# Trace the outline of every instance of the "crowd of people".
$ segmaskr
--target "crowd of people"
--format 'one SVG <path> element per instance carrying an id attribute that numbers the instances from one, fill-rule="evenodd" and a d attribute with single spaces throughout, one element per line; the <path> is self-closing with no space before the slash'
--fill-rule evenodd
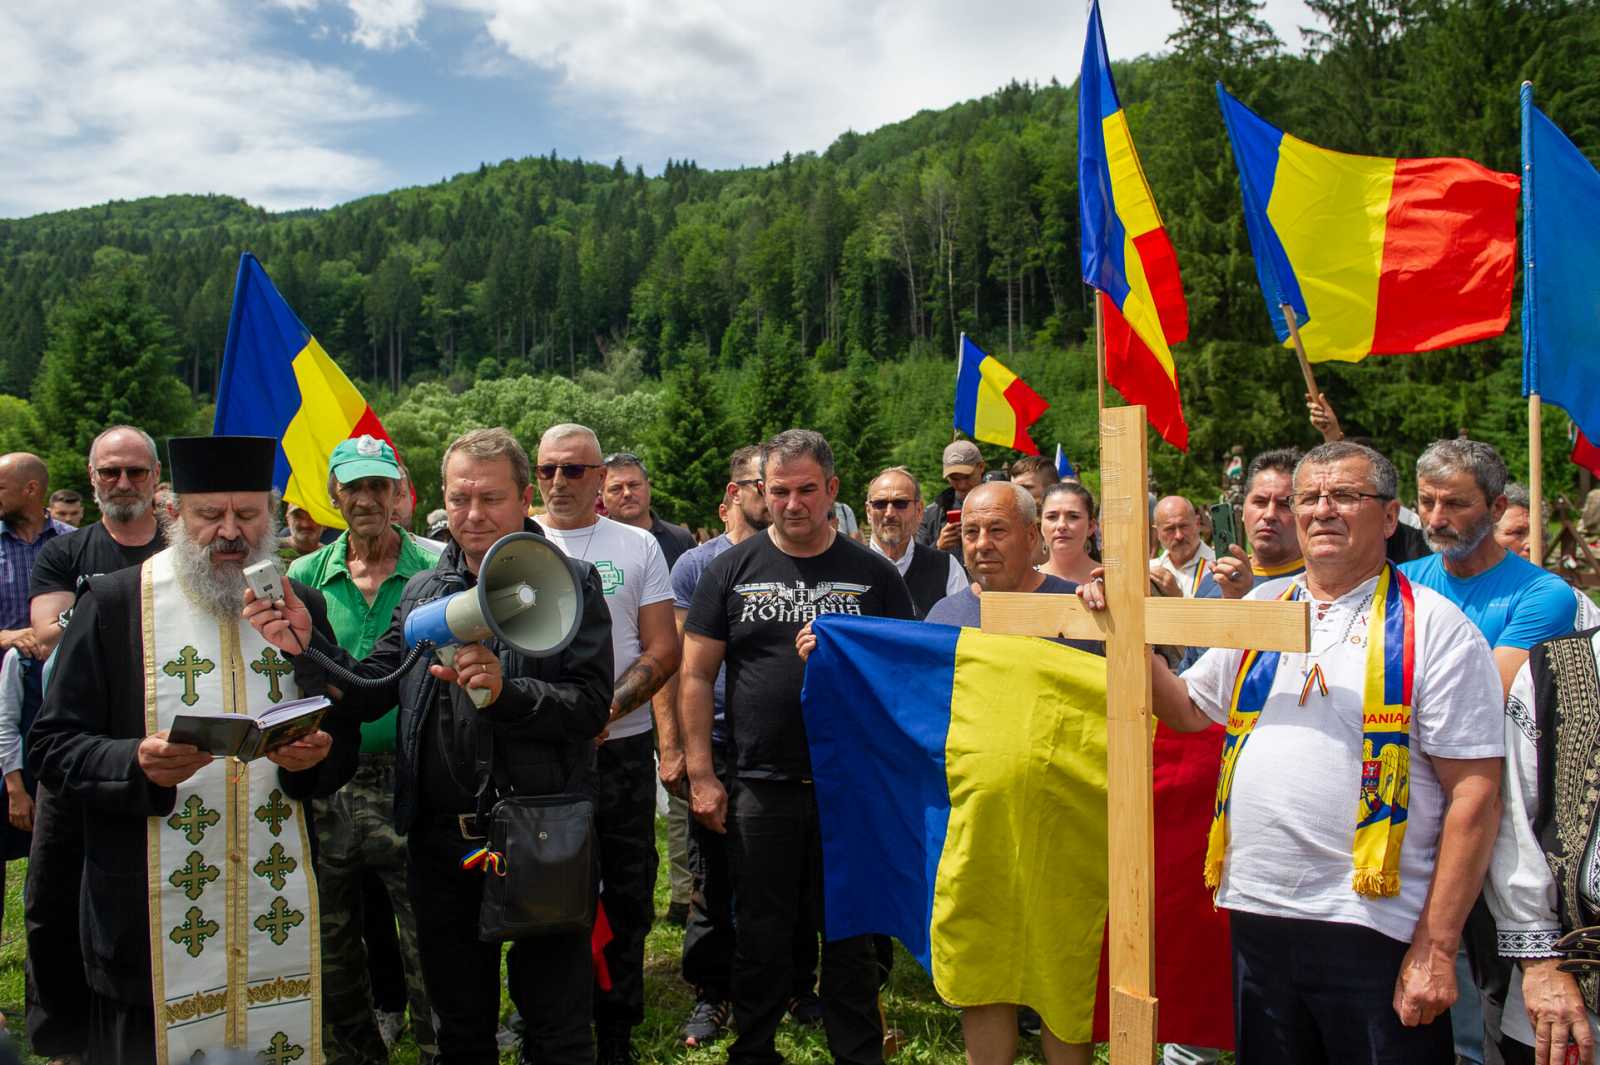
<path id="1" fill-rule="evenodd" d="M 898 1045 L 880 1002 L 896 953 L 886 936 L 827 937 L 822 839 L 800 700 L 817 616 L 838 613 L 977 627 L 984 592 L 1074 594 L 1103 609 L 1096 499 L 1036 456 L 992 472 L 970 440 L 945 447 L 937 496 L 904 466 L 878 471 L 861 500 L 840 500 L 832 448 L 819 433 L 797 428 L 733 451 L 718 505 L 723 531 L 698 537 L 656 513 L 646 461 L 574 423 L 546 429 L 533 457 L 503 428 L 464 432 L 443 452 L 443 512 L 414 533 L 409 474 L 389 443 L 367 435 L 340 443 L 325 470 L 328 499 L 346 528 L 328 531 L 272 488 L 277 441 L 245 437 L 174 438 L 165 472 L 156 442 L 132 425 L 102 431 L 87 455 L 97 521 L 75 492 L 51 492 L 45 463 L 25 452 L 0 456 L 0 755 L 8 804 L 7 859 L 26 858 L 27 1005 L 21 1025 L 33 1051 L 63 1065 L 181 1060 L 234 1047 L 286 1062 L 380 1063 L 407 1026 L 424 1062 L 494 1062 L 512 1044 L 540 1065 L 626 1065 L 640 1056 L 633 1035 L 645 1018 L 645 936 L 657 919 L 684 925 L 680 975 L 696 994 L 679 1034 L 693 1048 L 734 1033 L 727 1056 L 738 1065 L 776 1065 L 782 1023 L 821 1025 L 835 1061 L 877 1065 Z M 1593 1060 L 1597 982 L 1562 971 L 1556 943 L 1600 910 L 1600 862 L 1591 843 L 1600 814 L 1600 610 L 1528 558 L 1529 502 L 1491 446 L 1464 438 L 1438 441 L 1415 464 L 1415 511 L 1400 504 L 1400 474 L 1378 449 L 1343 437 L 1323 397 L 1309 404 L 1325 444 L 1264 450 L 1243 469 L 1234 543 L 1212 527 L 1210 503 L 1151 495 L 1150 595 L 1301 600 L 1311 605 L 1308 653 L 1158 648 L 1154 709 L 1178 733 L 1226 729 L 1208 847 L 1204 882 L 1231 919 L 1237 1060 L 1242 1063 L 1502 1063 Z M 567 926 L 510 940 L 481 936 L 496 799 L 577 796 L 593 802 L 594 891 L 607 933 Z M 475 584 L 492 545 L 522 531 L 557 549 L 577 591 L 571 642 L 538 658 L 489 639 L 415 669 L 404 627 L 418 607 Z M 215 756 L 169 735 L 185 712 L 249 714 L 315 694 L 332 702 L 313 730 L 249 763 Z M 1014 1061 L 1020 1033 L 1040 1024 L 1024 1002 L 964 1006 L 961 1030 L 974 1065 Z M 671 906 L 655 913 L 657 809 L 666 811 Z M 279 598 L 258 601 L 243 571 L 271 558 L 286 568 Z M 1093 1048 L 1044 1031 L 1040 1043 L 1050 1065 L 1089 1063 Z M 1167 1044 L 1170 1065 L 1217 1060 L 1213 1048 Z"/>

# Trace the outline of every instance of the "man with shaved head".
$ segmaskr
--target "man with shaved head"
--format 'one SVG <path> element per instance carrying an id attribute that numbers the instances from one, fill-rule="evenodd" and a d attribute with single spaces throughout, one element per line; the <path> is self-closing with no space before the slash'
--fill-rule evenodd
<path id="1" fill-rule="evenodd" d="M 1212 574 L 1216 561 L 1214 551 L 1200 539 L 1196 508 L 1182 496 L 1167 496 L 1158 501 L 1154 514 L 1154 527 L 1163 552 L 1151 564 L 1151 575 L 1167 594 L 1193 598 L 1220 597 L 1220 592 Z"/>
<path id="2" fill-rule="evenodd" d="M 1033 569 L 1033 561 L 1039 553 L 1041 538 L 1033 495 L 1016 482 L 988 482 L 972 490 L 965 499 L 960 529 L 966 567 L 976 583 L 936 603 L 925 618 L 931 623 L 974 628 L 981 626 L 981 601 L 977 589 L 986 592 L 1031 592 L 1049 594 L 1072 594 L 1077 584 Z M 998 1065 L 1014 1061 L 1018 1036 L 1017 1004 L 994 1003 L 966 1007 L 962 1013 L 963 1036 L 972 1065 Z M 1093 1059 L 1091 1043 L 1064 1043 L 1045 1027 L 1041 1031 L 1046 1060 L 1057 1065 L 1087 1065 Z M 1098 653 L 1101 646 L 1087 641 L 1057 641 Z"/>
<path id="3" fill-rule="evenodd" d="M 657 707 L 651 697 L 678 668 L 680 654 L 669 569 L 659 544 L 649 531 L 598 514 L 595 506 L 607 476 L 599 442 L 593 430 L 579 424 L 557 424 L 542 435 L 533 469 L 546 512 L 537 519 L 545 535 L 570 557 L 592 564 L 598 571 L 611 618 L 615 686 L 609 719 L 596 758 L 596 823 L 601 872 L 601 899 L 614 936 L 604 952 L 612 987 L 595 989 L 593 1004 L 598 1065 L 633 1065 L 632 1030 L 644 1021 L 644 944 L 654 917 L 653 890 L 658 862 L 654 830 L 656 773 L 654 728 L 665 751 L 678 748 L 676 717 L 668 706 Z"/>
<path id="4" fill-rule="evenodd" d="M 46 544 L 55 537 L 72 531 L 72 527 L 50 517 L 44 507 L 49 495 L 47 467 L 37 456 L 25 451 L 0 455 L 0 653 L 15 647 L 24 654 L 40 659 L 46 657 L 30 624 L 27 588 L 34 563 Z"/>

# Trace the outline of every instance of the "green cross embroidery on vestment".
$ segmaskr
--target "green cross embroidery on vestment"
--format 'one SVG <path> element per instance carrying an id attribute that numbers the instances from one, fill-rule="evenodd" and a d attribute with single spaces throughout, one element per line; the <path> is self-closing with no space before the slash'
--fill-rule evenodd
<path id="1" fill-rule="evenodd" d="M 279 682 L 280 677 L 293 674 L 294 665 L 281 658 L 275 648 L 264 649 L 259 658 L 251 662 L 249 667 L 254 673 L 269 677 L 269 698 L 274 704 L 284 700 Z"/>
<path id="2" fill-rule="evenodd" d="M 287 1065 L 303 1056 L 305 1050 L 299 1045 L 290 1043 L 285 1033 L 279 1032 L 273 1036 L 268 1049 L 258 1053 L 258 1058 L 269 1065 Z"/>
<path id="3" fill-rule="evenodd" d="M 282 833 L 282 823 L 292 818 L 293 808 L 286 803 L 280 790 L 275 788 L 269 795 L 266 803 L 256 808 L 254 815 L 259 822 L 268 825 L 271 834 L 276 837 Z"/>
<path id="4" fill-rule="evenodd" d="M 220 926 L 215 921 L 204 919 L 202 911 L 196 906 L 192 906 L 187 910 L 185 922 L 171 930 L 168 937 L 176 944 L 182 945 L 193 959 L 201 954 L 205 940 L 216 935 L 220 930 Z"/>
<path id="5" fill-rule="evenodd" d="M 199 898 L 207 884 L 218 879 L 220 875 L 220 868 L 206 864 L 200 851 L 193 851 L 188 857 L 186 864 L 173 872 L 168 881 L 184 892 L 191 902 Z"/>
<path id="6" fill-rule="evenodd" d="M 275 842 L 271 847 L 266 858 L 259 860 L 253 867 L 255 874 L 268 881 L 276 891 L 283 891 L 287 875 L 293 873 L 297 866 L 297 860 L 286 854 L 281 843 Z"/>
<path id="7" fill-rule="evenodd" d="M 269 911 L 256 917 L 253 925 L 261 932 L 268 933 L 274 944 L 281 947 L 287 939 L 290 930 L 304 922 L 304 914 L 297 910 L 291 909 L 284 898 L 280 896 L 275 898 Z"/>
<path id="8" fill-rule="evenodd" d="M 191 794 L 186 800 L 181 812 L 174 812 L 166 822 L 172 829 L 182 831 L 192 847 L 200 844 L 207 828 L 218 824 L 222 818 L 219 813 L 206 807 L 199 796 Z"/>
<path id="9" fill-rule="evenodd" d="M 179 700 L 186 706 L 193 706 L 200 700 L 196 690 L 196 681 L 199 676 L 209 673 L 215 668 L 215 662 L 199 657 L 196 647 L 186 645 L 180 652 L 177 658 L 164 664 L 163 672 L 172 677 L 183 676 L 184 692 Z"/>

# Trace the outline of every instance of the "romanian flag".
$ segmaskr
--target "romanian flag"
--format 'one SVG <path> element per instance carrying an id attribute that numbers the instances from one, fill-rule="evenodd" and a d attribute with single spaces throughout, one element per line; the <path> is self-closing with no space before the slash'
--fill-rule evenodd
<path id="1" fill-rule="evenodd" d="M 1323 149 L 1279 130 L 1237 101 L 1219 83 L 1217 90 L 1240 176 L 1246 221 L 1259 280 L 1279 340 L 1291 340 L 1282 305 L 1293 307 L 1310 361 L 1357 361 L 1370 354 L 1415 353 L 1499 335 L 1509 323 L 1515 259 L 1518 178 L 1460 158 L 1402 159 L 1359 156 Z"/>
<path id="2" fill-rule="evenodd" d="M 1534 392 L 1565 410 L 1580 430 L 1572 460 L 1593 470 L 1597 464 L 1593 440 L 1600 440 L 1600 392 L 1594 385 L 1600 366 L 1600 194 L 1600 174 L 1562 131 L 1533 104 L 1531 84 L 1522 88 L 1523 219 L 1524 287 L 1523 309 L 1524 395 Z"/>
<path id="3" fill-rule="evenodd" d="M 1027 430 L 1049 408 L 1048 404 L 1014 373 L 980 349 L 962 334 L 954 406 L 954 426 L 974 439 L 1010 447 L 1031 454 L 1038 454 L 1038 449 Z"/>
<path id="4" fill-rule="evenodd" d="M 1187 338 L 1188 319 L 1176 255 L 1159 214 L 1132 141 L 1127 119 L 1113 81 L 1097 2 L 1092 4 L 1079 86 L 1079 159 L 1081 255 L 1084 281 L 1099 291 L 1106 351 L 1106 379 L 1131 403 L 1145 405 L 1150 422 L 1172 446 L 1187 451 L 1187 428 L 1182 411 L 1176 367 L 1170 346 Z"/>
<path id="5" fill-rule="evenodd" d="M 322 526 L 345 528 L 341 514 L 331 504 L 327 488 L 329 456 L 338 443 L 353 436 L 368 435 L 393 443 L 368 403 L 285 302 L 256 258 L 246 251 L 240 258 L 213 427 L 214 434 L 273 436 L 281 441 L 273 480 L 287 502 L 302 506 Z"/>
<path id="6" fill-rule="evenodd" d="M 815 622 L 817 644 L 808 661 L 802 699 L 821 828 L 826 932 L 831 940 L 870 932 L 894 935 L 930 971 L 940 996 L 956 1006 L 1011 1002 L 1032 1005 L 1058 1037 L 1075 1043 L 1089 1040 L 1107 905 L 1105 659 L 1037 638 L 996 635 L 929 623 L 824 615 Z"/>

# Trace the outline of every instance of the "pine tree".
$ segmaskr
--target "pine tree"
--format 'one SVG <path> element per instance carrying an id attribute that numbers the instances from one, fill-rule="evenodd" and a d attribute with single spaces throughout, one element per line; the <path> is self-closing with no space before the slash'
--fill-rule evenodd
<path id="1" fill-rule="evenodd" d="M 787 327 L 780 328 L 769 319 L 761 328 L 757 338 L 753 375 L 745 405 L 745 439 L 754 442 L 763 441 L 783 430 L 811 425 L 815 405 L 814 386 L 810 369 L 799 354 L 792 331 Z"/>
<path id="2" fill-rule="evenodd" d="M 86 488 L 84 461 L 93 438 L 107 426 L 120 423 L 136 424 L 157 439 L 190 430 L 194 405 L 190 393 L 177 376 L 178 347 L 172 327 L 145 295 L 146 287 L 140 268 L 132 261 L 110 261 L 94 273 L 51 313 L 48 342 L 33 398 L 34 410 L 50 444 L 51 480 L 59 487 Z"/>
<path id="3" fill-rule="evenodd" d="M 890 443 L 878 381 L 877 365 L 863 350 L 855 349 L 851 354 L 846 371 L 832 379 L 830 391 L 818 420 L 818 426 L 830 443 L 840 484 L 838 499 L 854 508 L 864 523 L 863 510 L 867 487 L 878 472 L 888 464 Z"/>
<path id="4" fill-rule="evenodd" d="M 659 512 L 692 528 L 718 529 L 717 509 L 727 482 L 727 459 L 734 445 L 723 401 L 710 370 L 710 360 L 704 344 L 696 341 L 679 353 L 679 368 L 668 375 L 660 412 L 648 448 L 653 500 Z"/>

